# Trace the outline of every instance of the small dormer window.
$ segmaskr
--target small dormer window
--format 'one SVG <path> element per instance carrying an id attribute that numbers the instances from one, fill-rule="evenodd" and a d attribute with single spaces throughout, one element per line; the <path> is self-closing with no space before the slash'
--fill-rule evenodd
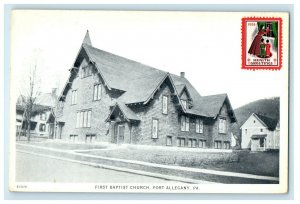
<path id="1" fill-rule="evenodd" d="M 91 64 L 89 64 L 86 60 L 85 58 L 82 62 L 80 68 L 81 66 L 81 71 L 80 69 L 81 74 L 81 78 L 84 78 L 92 75 L 92 68 Z"/>
<path id="2" fill-rule="evenodd" d="M 182 99 L 181 98 L 181 102 L 185 110 L 186 108 L 187 110 L 187 101 Z"/>
<path id="3" fill-rule="evenodd" d="M 88 66 L 82 67 L 82 78 L 87 77 L 92 75 L 92 71 L 91 66 L 87 65 Z"/>
<path id="4" fill-rule="evenodd" d="M 257 121 L 253 120 L 253 124 L 254 123 Z"/>

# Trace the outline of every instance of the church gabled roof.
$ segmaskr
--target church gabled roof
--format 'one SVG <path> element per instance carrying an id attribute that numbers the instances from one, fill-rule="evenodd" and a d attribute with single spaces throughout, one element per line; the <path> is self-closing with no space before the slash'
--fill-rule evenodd
<path id="1" fill-rule="evenodd" d="M 169 78 L 172 86 L 177 97 L 183 89 L 187 89 L 190 96 L 193 101 L 193 106 L 191 109 L 183 110 L 183 112 L 196 115 L 200 115 L 214 118 L 222 106 L 226 98 L 224 95 L 216 96 L 210 96 L 202 97 L 186 78 L 160 70 L 126 58 L 101 50 L 92 46 L 90 42 L 89 33 L 87 32 L 79 52 L 73 66 L 74 68 L 70 70 L 71 74 L 67 83 L 72 83 L 72 80 L 76 77 L 70 77 L 77 72 L 73 70 L 78 68 L 83 57 L 88 58 L 89 62 L 95 65 L 99 74 L 103 80 L 106 86 L 109 90 L 114 89 L 124 91 L 123 95 L 120 98 L 124 104 L 139 103 L 147 103 L 152 96 L 159 87 L 159 85 L 165 78 Z M 71 86 L 66 85 L 63 91 L 63 96 L 66 92 L 66 89 Z"/>
<path id="2" fill-rule="evenodd" d="M 121 111 L 125 119 L 129 121 L 132 120 L 136 121 L 140 121 L 140 118 L 138 117 L 137 116 L 132 110 L 123 103 L 119 101 L 118 103 L 117 101 L 113 107 L 113 108 L 110 112 L 109 116 L 107 117 L 106 121 L 110 121 L 111 116 L 112 116 L 117 109 Z"/>
<path id="3" fill-rule="evenodd" d="M 188 109 L 187 112 L 191 114 L 195 114 L 213 118 L 216 118 L 220 113 L 221 108 L 223 107 L 224 103 L 227 103 L 229 115 L 231 119 L 232 122 L 236 122 L 236 118 L 232 108 L 228 97 L 227 94 L 216 94 L 218 95 L 214 95 L 202 96 L 200 100 L 195 103 L 195 107 L 194 110 Z"/>

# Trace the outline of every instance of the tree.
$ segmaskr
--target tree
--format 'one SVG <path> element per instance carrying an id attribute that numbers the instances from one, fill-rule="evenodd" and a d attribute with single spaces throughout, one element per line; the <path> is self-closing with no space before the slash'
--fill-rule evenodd
<path id="1" fill-rule="evenodd" d="M 30 142 L 30 138 L 31 134 L 30 135 L 31 120 L 33 116 L 36 101 L 37 95 L 38 97 L 40 87 L 39 86 L 39 82 L 36 75 L 36 64 L 33 69 L 31 68 L 29 72 L 29 81 L 27 81 L 28 84 L 25 92 L 24 99 L 23 107 L 24 109 L 23 119 L 26 123 L 27 133 L 27 138 L 28 142 Z"/>

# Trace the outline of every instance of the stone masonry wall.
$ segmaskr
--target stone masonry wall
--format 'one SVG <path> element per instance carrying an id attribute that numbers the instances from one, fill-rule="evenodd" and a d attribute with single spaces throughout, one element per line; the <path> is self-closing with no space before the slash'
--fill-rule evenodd
<path id="1" fill-rule="evenodd" d="M 190 126 L 188 131 L 181 131 L 181 126 L 180 117 L 181 113 L 177 110 L 174 104 L 171 99 L 171 92 L 167 84 L 163 84 L 161 88 L 155 95 L 153 100 L 145 107 L 141 107 L 133 109 L 136 113 L 141 119 L 139 126 L 134 126 L 132 132 L 133 142 L 137 144 L 152 145 L 157 145 L 166 146 L 167 136 L 172 136 L 172 146 L 177 146 L 177 137 L 185 138 L 185 145 L 187 148 L 188 139 L 197 139 L 196 147 L 199 147 L 199 140 L 206 140 L 206 147 L 211 147 L 212 137 L 212 123 L 215 127 L 217 124 L 213 124 L 211 120 L 209 120 L 202 118 L 204 126 L 203 127 L 203 133 L 196 133 L 196 125 L 195 121 L 197 117 L 195 116 L 189 116 Z M 158 131 L 158 139 L 152 139 L 152 119 L 155 118 L 159 120 Z M 168 115 L 162 113 L 162 98 L 164 95 L 168 96 Z M 225 140 L 228 140 L 227 136 Z"/>
<path id="2" fill-rule="evenodd" d="M 111 142 L 110 134 L 106 135 L 109 125 L 104 122 L 107 117 L 109 113 L 109 107 L 113 100 L 109 93 L 108 89 L 103 86 L 102 87 L 101 99 L 97 101 L 93 101 L 93 95 L 94 85 L 97 83 L 103 83 L 96 71 L 95 66 L 92 70 L 92 75 L 84 78 L 80 76 L 76 77 L 73 82 L 70 89 L 67 93 L 64 105 L 63 112 L 62 116 L 60 120 L 65 122 L 62 132 L 62 140 L 70 140 L 70 135 L 78 135 L 78 141 L 85 141 L 86 134 L 96 134 L 96 141 L 102 141 Z M 92 110 L 91 119 L 91 127 L 80 128 L 76 128 L 77 111 L 86 110 L 88 109 Z M 72 90 L 77 90 L 77 103 L 73 105 L 71 104 Z M 80 66 L 80 71 L 82 71 Z"/>

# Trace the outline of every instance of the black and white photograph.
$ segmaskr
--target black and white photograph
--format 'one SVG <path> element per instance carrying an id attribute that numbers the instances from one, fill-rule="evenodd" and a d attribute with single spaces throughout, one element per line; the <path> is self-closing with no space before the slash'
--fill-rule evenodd
<path id="1" fill-rule="evenodd" d="M 116 11 L 54 10 L 14 10 L 11 15 L 10 80 L 10 154 L 9 187 L 11 191 L 32 192 L 129 192 L 164 193 L 286 193 L 288 188 L 288 127 L 289 13 L 231 12 Z M 264 68 L 264 63 L 278 63 L 276 69 Z M 251 68 L 243 68 L 243 60 L 251 62 Z"/>

